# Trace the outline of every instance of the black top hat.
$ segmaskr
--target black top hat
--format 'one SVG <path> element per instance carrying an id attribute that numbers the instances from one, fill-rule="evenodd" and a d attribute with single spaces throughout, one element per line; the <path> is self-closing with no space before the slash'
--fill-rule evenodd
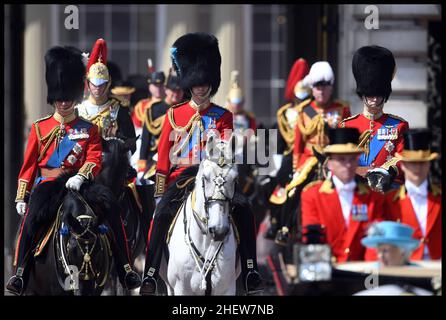
<path id="1" fill-rule="evenodd" d="M 184 91 L 188 91 L 195 86 L 206 85 L 210 85 L 211 89 L 210 96 L 214 95 L 218 90 L 221 80 L 220 68 L 221 64 L 221 57 L 218 45 L 218 41 L 216 37 L 210 34 L 204 33 L 189 33 L 178 38 L 174 43 L 171 49 L 171 56 L 173 65 L 176 72 L 180 79 L 180 84 Z"/>
<path id="2" fill-rule="evenodd" d="M 337 153 L 362 153 L 364 150 L 358 147 L 359 139 L 359 133 L 358 129 L 354 128 L 330 128 L 328 131 L 329 144 L 324 149 L 324 154 Z"/>
<path id="3" fill-rule="evenodd" d="M 397 157 L 404 161 L 413 162 L 431 161 L 438 157 L 438 153 L 431 153 L 430 148 L 430 142 L 432 138 L 432 132 L 428 129 L 410 129 L 403 133 L 404 143 L 404 148 L 401 154 L 397 153 L 396 154 Z"/>
<path id="4" fill-rule="evenodd" d="M 84 89 L 84 78 L 86 70 L 82 58 L 82 52 L 76 48 L 67 46 L 65 47 L 57 46 L 48 50 L 45 56 L 45 60 L 46 70 L 45 75 L 47 86 L 47 103 L 52 104 L 56 101 L 82 101 Z"/>
<path id="5" fill-rule="evenodd" d="M 396 69 L 395 59 L 391 51 L 383 47 L 372 45 L 374 46 L 366 46 L 362 47 L 355 52 L 352 62 L 352 71 L 357 84 L 356 92 L 361 99 L 363 96 L 370 97 L 377 96 L 384 97 L 386 102 L 392 91 L 391 82 L 394 76 Z"/>
<path id="6" fill-rule="evenodd" d="M 165 76 L 164 72 L 160 71 L 158 71 L 150 73 L 149 77 L 147 81 L 150 84 L 163 84 L 165 81 Z"/>

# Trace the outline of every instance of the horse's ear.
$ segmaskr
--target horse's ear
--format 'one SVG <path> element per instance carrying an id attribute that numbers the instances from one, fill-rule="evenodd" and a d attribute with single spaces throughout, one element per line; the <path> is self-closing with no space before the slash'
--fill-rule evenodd
<path id="1" fill-rule="evenodd" d="M 130 138 L 126 139 L 124 145 L 126 150 L 130 150 L 134 148 L 136 148 L 136 143 L 137 139 L 141 136 L 139 135 L 133 138 Z"/>

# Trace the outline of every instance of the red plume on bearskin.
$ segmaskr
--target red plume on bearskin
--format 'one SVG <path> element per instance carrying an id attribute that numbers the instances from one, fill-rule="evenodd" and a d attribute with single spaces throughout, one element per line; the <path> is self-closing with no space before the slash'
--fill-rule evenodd
<path id="1" fill-rule="evenodd" d="M 292 101 L 295 99 L 294 90 L 295 85 L 307 75 L 309 71 L 309 67 L 307 62 L 304 58 L 300 58 L 295 61 L 295 62 L 289 74 L 286 85 L 285 90 L 285 99 L 288 101 Z"/>
<path id="2" fill-rule="evenodd" d="M 96 41 L 89 57 L 87 68 L 87 73 L 92 65 L 98 61 L 100 57 L 102 63 L 106 65 L 107 63 L 107 48 L 106 41 L 101 38 L 97 40 Z"/>

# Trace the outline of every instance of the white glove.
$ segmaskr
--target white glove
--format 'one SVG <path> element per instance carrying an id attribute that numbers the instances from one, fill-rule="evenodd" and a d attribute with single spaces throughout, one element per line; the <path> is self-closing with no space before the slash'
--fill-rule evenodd
<path id="1" fill-rule="evenodd" d="M 27 208 L 27 203 L 26 203 L 23 201 L 19 201 L 18 203 L 17 201 L 16 208 L 17 212 L 20 216 L 24 216 L 25 213 Z"/>
<path id="2" fill-rule="evenodd" d="M 82 184 L 84 183 L 85 179 L 83 176 L 76 174 L 78 175 L 72 176 L 74 177 L 69 178 L 65 185 L 67 189 L 69 189 L 79 191 Z"/>
<path id="3" fill-rule="evenodd" d="M 376 168 L 369 171 L 370 172 L 374 172 L 381 173 L 387 176 L 389 175 L 389 172 L 386 170 L 382 168 Z"/>

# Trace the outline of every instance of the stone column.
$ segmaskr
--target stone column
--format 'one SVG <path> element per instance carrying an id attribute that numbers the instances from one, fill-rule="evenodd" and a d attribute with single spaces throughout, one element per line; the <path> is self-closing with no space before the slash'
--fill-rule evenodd
<path id="1" fill-rule="evenodd" d="M 217 104 L 223 106 L 226 104 L 227 95 L 230 88 L 230 74 L 232 70 L 238 70 L 240 73 L 240 84 L 243 90 L 245 90 L 245 79 L 247 75 L 243 74 L 244 70 L 243 51 L 244 32 L 243 18 L 243 7 L 240 5 L 213 5 L 211 12 L 211 31 L 217 38 L 219 42 L 219 46 L 222 59 L 221 72 L 221 83 L 218 91 L 212 100 Z"/>
<path id="2" fill-rule="evenodd" d="M 175 40 L 186 33 L 197 31 L 197 22 L 198 16 L 197 9 L 197 5 L 160 5 L 160 9 L 157 11 L 162 14 L 157 18 L 160 23 L 157 24 L 161 31 L 159 34 L 157 34 L 159 46 L 158 50 L 162 49 L 161 53 L 162 61 L 155 62 L 157 66 L 162 66 L 162 70 L 167 74 L 168 70 L 172 65 L 170 57 L 170 49 Z"/>
<path id="3" fill-rule="evenodd" d="M 24 45 L 24 77 L 25 81 L 24 86 L 25 120 L 25 129 L 27 134 L 32 122 L 52 112 L 51 107 L 47 105 L 46 98 L 47 94 L 47 90 L 45 78 L 45 69 L 44 56 L 46 52 L 50 47 L 51 23 L 51 6 L 47 5 L 26 5 Z"/>

